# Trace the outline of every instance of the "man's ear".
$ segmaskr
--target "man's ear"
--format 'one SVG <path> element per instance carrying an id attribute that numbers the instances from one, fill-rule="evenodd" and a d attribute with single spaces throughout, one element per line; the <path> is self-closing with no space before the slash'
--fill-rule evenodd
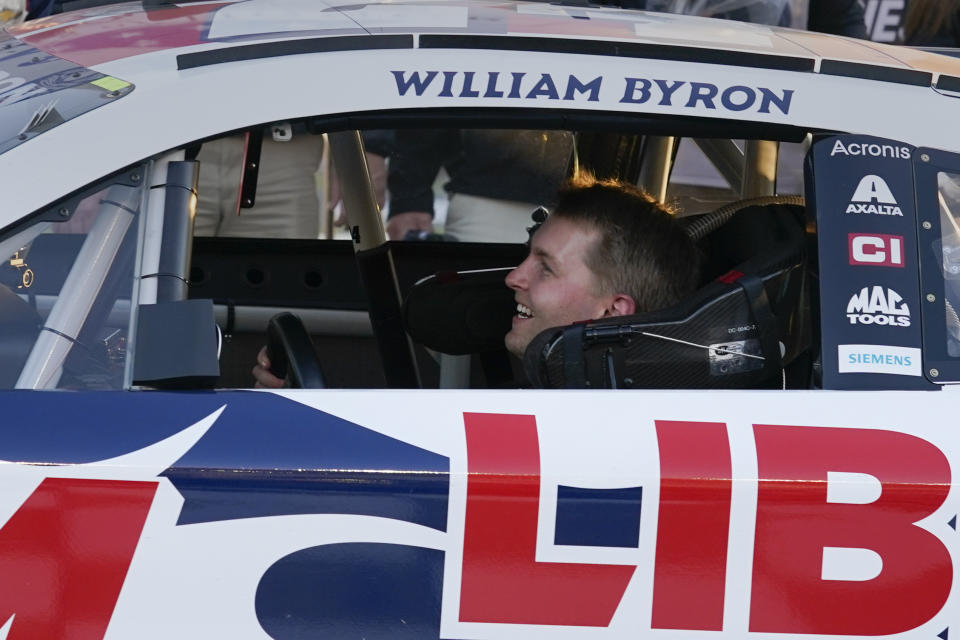
<path id="1" fill-rule="evenodd" d="M 636 309 L 636 304 L 631 296 L 624 294 L 616 294 L 610 304 L 609 309 L 609 315 L 614 316 L 621 316 L 634 314 Z"/>

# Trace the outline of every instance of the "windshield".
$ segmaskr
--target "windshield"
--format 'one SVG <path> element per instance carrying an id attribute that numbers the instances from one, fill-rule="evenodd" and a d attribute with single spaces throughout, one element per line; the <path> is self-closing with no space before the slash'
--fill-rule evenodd
<path id="1" fill-rule="evenodd" d="M 126 95 L 134 89 L 132 84 L 91 70 L 44 52 L 5 33 L 0 33 L 0 154 L 62 123 Z"/>
<path id="2" fill-rule="evenodd" d="M 87 195 L 44 211 L 32 222 L 0 239 L 0 388 L 118 389 L 124 387 L 137 228 L 143 192 L 142 168 L 92 187 Z"/>

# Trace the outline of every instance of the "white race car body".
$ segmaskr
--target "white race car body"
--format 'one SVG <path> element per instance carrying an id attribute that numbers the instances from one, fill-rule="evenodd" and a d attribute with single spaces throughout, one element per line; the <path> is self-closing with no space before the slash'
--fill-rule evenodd
<path id="1" fill-rule="evenodd" d="M 155 6 L 119 5 L 48 18 L 11 29 L 7 41 L 20 59 L 0 58 L 0 184 L 0 256 L 23 278 L 35 225 L 78 220 L 77 201 L 96 191 L 113 207 L 86 230 L 87 238 L 51 310 L 24 279 L 2 287 L 33 306 L 45 327 L 25 351 L 6 360 L 14 374 L 0 402 L 0 637 L 16 639 L 233 638 L 630 638 L 831 639 L 852 636 L 930 639 L 960 632 L 957 514 L 960 504 L 951 476 L 960 454 L 955 414 L 960 374 L 941 300 L 950 300 L 953 281 L 940 253 L 952 241 L 945 175 L 960 174 L 960 60 L 902 48 L 755 25 L 604 8 L 532 3 L 416 2 L 347 3 L 254 0 Z M 819 382 L 800 389 L 416 390 L 153 391 L 138 383 L 133 358 L 149 351 L 137 308 L 161 301 L 149 278 L 161 272 L 167 245 L 159 242 L 168 165 L 190 157 L 190 145 L 273 123 L 310 120 L 325 132 L 392 127 L 393 118 L 462 118 L 468 112 L 481 120 L 526 115 L 546 130 L 594 120 L 656 134 L 730 128 L 746 139 L 813 139 L 805 197 L 817 224 L 820 289 L 809 317 L 816 327 Z M 118 385 L 102 391 L 65 384 L 63 370 L 129 233 L 136 285 L 109 307 L 127 329 Z M 365 309 L 333 306 L 321 322 L 337 323 L 334 335 L 370 335 Z M 27 58 L 83 77 L 83 86 L 13 68 Z M 257 304 L 219 300 L 223 318 Z"/>

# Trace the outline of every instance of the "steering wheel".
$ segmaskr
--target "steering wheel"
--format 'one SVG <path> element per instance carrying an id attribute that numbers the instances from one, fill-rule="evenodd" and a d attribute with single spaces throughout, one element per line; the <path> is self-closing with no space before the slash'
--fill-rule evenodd
<path id="1" fill-rule="evenodd" d="M 279 378 L 286 378 L 286 388 L 307 388 L 318 389 L 326 387 L 324 376 L 310 338 L 300 318 L 289 312 L 283 312 L 274 316 L 268 321 L 267 332 L 267 355 L 271 364 L 271 372 Z"/>

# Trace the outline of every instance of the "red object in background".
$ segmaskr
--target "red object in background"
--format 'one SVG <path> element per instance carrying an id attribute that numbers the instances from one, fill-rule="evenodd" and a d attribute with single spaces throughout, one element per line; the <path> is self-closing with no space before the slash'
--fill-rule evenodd
<path id="1" fill-rule="evenodd" d="M 732 270 L 718 277 L 716 281 L 728 284 L 732 284 L 737 281 L 744 276 L 744 273 L 736 270 Z"/>
<path id="2" fill-rule="evenodd" d="M 467 622 L 589 626 L 608 627 L 635 570 L 634 566 L 540 562 L 535 560 L 540 486 L 539 447 L 535 417 L 522 415 L 465 413 L 469 476 L 468 480 L 460 607 L 460 620 Z"/>
<path id="3" fill-rule="evenodd" d="M 56 21 L 74 21 L 79 14 L 58 14 L 35 24 L 42 30 L 35 33 L 22 33 L 34 23 L 30 23 L 16 34 L 29 44 L 60 58 L 88 67 L 146 53 L 207 42 L 210 25 L 215 11 L 229 3 L 212 3 L 207 4 L 180 6 L 172 5 L 143 12 L 131 11 L 107 15 L 99 15 L 94 19 L 72 22 L 50 28 Z"/>
<path id="4" fill-rule="evenodd" d="M 934 512 L 944 502 L 950 487 L 950 467 L 942 452 L 929 442 L 907 434 L 876 430 L 754 425 L 760 482 L 759 483 L 750 624 L 750 632 L 879 636 L 903 632 L 925 623 L 941 609 L 950 591 L 953 572 L 951 558 L 943 543 L 935 536 L 913 524 Z M 821 578 L 823 547 L 871 549 L 881 557 L 883 565 L 880 574 L 872 580 L 825 580 Z M 883 486 L 880 498 L 868 504 L 827 503 L 827 471 L 870 474 Z"/>
<path id="5" fill-rule="evenodd" d="M 15 615 L 7 640 L 102 640 L 111 617 L 159 483 L 147 482 L 46 478 L 0 530 L 0 627 Z"/>

